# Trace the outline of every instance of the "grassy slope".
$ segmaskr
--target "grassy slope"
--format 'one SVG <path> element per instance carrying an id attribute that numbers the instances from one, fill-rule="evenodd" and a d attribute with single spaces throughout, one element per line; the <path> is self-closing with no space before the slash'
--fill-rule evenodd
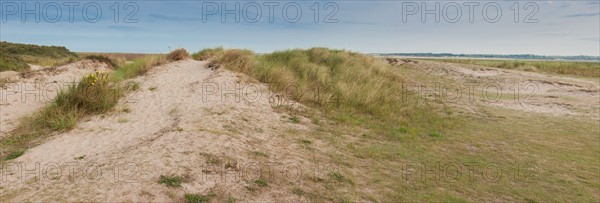
<path id="1" fill-rule="evenodd" d="M 68 89 L 62 90 L 50 104 L 40 111 L 22 121 L 19 126 L 0 142 L 0 158 L 7 160 L 16 158 L 29 148 L 36 145 L 43 139 L 50 136 L 55 132 L 59 132 L 72 129 L 80 119 L 86 116 L 103 113 L 113 108 L 117 103 L 120 97 L 130 90 L 136 90 L 136 84 L 120 84 L 121 81 L 137 76 L 146 72 L 152 67 L 166 62 L 165 56 L 147 56 L 135 60 L 130 63 L 119 64 L 117 69 L 110 74 L 106 73 L 97 73 L 93 75 L 97 77 L 95 84 L 91 85 L 88 77 L 84 77 L 80 83 L 71 85 Z"/>
<path id="2" fill-rule="evenodd" d="M 418 59 L 421 60 L 429 60 L 453 63 L 468 64 L 485 66 L 508 69 L 513 69 L 526 71 L 556 74 L 561 74 L 586 77 L 592 77 L 596 78 L 600 77 L 600 62 L 578 62 L 556 61 L 537 61 L 515 60 L 498 60 L 476 59 Z"/>
<path id="3" fill-rule="evenodd" d="M 445 113 L 432 111 L 428 109 L 437 109 L 444 111 L 444 106 L 432 104 L 438 108 L 427 105 L 418 105 L 418 98 L 409 94 L 404 94 L 401 84 L 404 80 L 403 76 L 396 73 L 390 65 L 378 59 L 355 53 L 319 48 L 315 48 L 308 50 L 292 50 L 263 55 L 254 55 L 251 51 L 239 50 L 231 50 L 223 51 L 214 61 L 230 69 L 248 74 L 262 82 L 270 84 L 274 90 L 284 92 L 293 99 L 320 109 L 328 113 L 337 120 L 348 123 L 359 123 L 366 124 L 376 129 L 390 129 L 378 132 L 392 139 L 402 139 L 404 133 L 414 135 L 442 131 L 453 124 L 451 120 L 445 118 Z"/>
<path id="4" fill-rule="evenodd" d="M 54 66 L 74 61 L 78 57 L 77 54 L 70 51 L 64 47 L 54 46 L 44 46 L 24 44 L 13 43 L 1 41 L 0 44 L 0 53 L 2 53 L 0 57 L 0 71 L 5 71 L 9 70 L 18 71 L 28 70 L 30 66 L 24 66 L 28 63 L 46 66 Z"/>
<path id="5" fill-rule="evenodd" d="M 9 55 L 6 55 L 3 51 L 1 55 L 0 53 L 0 72 L 3 71 L 17 71 L 28 70 L 31 68 L 28 64 L 21 60 L 13 56 Z"/>
<path id="6" fill-rule="evenodd" d="M 352 53 L 322 49 L 292 50 L 257 56 L 248 51 L 212 49 L 201 52 L 212 56 L 214 63 L 221 64 L 226 68 L 245 73 L 267 83 L 274 89 L 288 93 L 293 99 L 321 110 L 331 122 L 319 122 L 319 115 L 307 114 L 319 127 L 311 134 L 299 134 L 295 131 L 285 135 L 291 139 L 321 140 L 335 147 L 334 151 L 324 151 L 308 146 L 308 150 L 328 156 L 332 162 L 340 166 L 339 182 L 325 182 L 308 179 L 302 188 L 308 198 L 317 201 L 352 201 L 409 202 L 432 201 L 439 202 L 520 201 L 531 202 L 570 201 L 583 202 L 598 201 L 600 151 L 598 147 L 600 130 L 596 122 L 590 120 L 556 117 L 495 108 L 480 108 L 477 114 L 458 112 L 430 101 L 417 103 L 411 102 L 415 97 L 404 98 L 409 102 L 398 102 L 399 83 L 406 77 L 417 78 L 422 82 L 439 82 L 439 78 L 405 68 L 392 68 L 374 58 Z M 314 97 L 315 87 L 323 85 L 328 87 L 320 93 L 326 97 Z M 332 104 L 322 101 L 332 95 L 341 102 Z M 457 171 L 447 167 L 459 167 L 460 176 L 454 180 Z M 500 169 L 499 176 L 490 175 L 496 168 Z M 292 88 L 285 88 L 288 83 L 297 84 Z M 210 58 L 197 55 L 193 58 Z"/>

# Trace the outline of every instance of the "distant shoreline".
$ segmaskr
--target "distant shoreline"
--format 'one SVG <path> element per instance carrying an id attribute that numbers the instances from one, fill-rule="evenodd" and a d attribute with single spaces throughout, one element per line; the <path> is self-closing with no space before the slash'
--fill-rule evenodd
<path id="1" fill-rule="evenodd" d="M 440 54 L 418 53 L 374 53 L 370 55 L 382 57 L 412 58 L 435 59 L 461 59 L 484 60 L 516 60 L 539 61 L 576 62 L 600 62 L 600 57 L 590 56 L 551 56 L 529 55 L 495 55 L 461 54 Z"/>

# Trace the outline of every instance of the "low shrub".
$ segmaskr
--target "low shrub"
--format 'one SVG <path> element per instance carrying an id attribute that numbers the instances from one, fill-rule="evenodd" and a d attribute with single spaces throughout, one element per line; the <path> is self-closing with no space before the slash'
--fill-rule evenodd
<path id="1" fill-rule="evenodd" d="M 88 55 L 84 57 L 87 59 L 89 59 L 95 61 L 104 63 L 109 65 L 113 68 L 117 67 L 117 63 L 115 61 L 108 57 L 101 55 Z"/>
<path id="2" fill-rule="evenodd" d="M 167 59 L 171 61 L 177 61 L 189 58 L 190 56 L 187 50 L 183 49 L 184 48 L 180 48 L 173 51 L 167 55 Z"/>

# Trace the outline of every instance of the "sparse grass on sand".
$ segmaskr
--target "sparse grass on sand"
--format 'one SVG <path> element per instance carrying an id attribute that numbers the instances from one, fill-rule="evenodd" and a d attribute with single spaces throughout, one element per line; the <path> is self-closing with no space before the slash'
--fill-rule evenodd
<path id="1" fill-rule="evenodd" d="M 165 63 L 167 61 L 161 56 L 148 56 L 119 67 L 112 73 L 97 72 L 93 74 L 87 75 L 78 83 L 70 85 L 68 88 L 59 92 L 54 101 L 40 111 L 25 119 L 18 125 L 16 129 L 10 132 L 8 136 L 0 140 L 0 152 L 2 157 L 6 157 L 18 151 L 22 152 L 31 147 L 36 145 L 39 140 L 51 135 L 55 131 L 63 131 L 72 129 L 80 119 L 86 116 L 103 113 L 112 109 L 126 92 L 138 88 L 136 85 L 122 84 L 120 82 L 126 79 L 131 78 L 144 73 L 152 67 Z"/>
<path id="2" fill-rule="evenodd" d="M 319 163 L 339 165 L 339 170 L 328 173 L 328 180 L 312 177 L 307 178 L 303 188 L 293 192 L 316 202 L 472 202 L 491 201 L 544 202 L 558 201 L 597 202 L 600 198 L 598 193 L 600 174 L 599 128 L 597 121 L 532 113 L 487 106 L 474 107 L 475 114 L 419 98 L 401 89 L 405 77 L 418 78 L 420 83 L 439 82 L 440 77 L 429 75 L 414 68 L 390 67 L 381 59 L 344 51 L 315 48 L 316 49 L 281 51 L 270 54 L 256 55 L 246 50 L 225 50 L 212 57 L 214 64 L 249 75 L 269 85 L 273 90 L 284 94 L 288 97 L 319 110 L 333 121 L 313 122 L 318 127 L 309 133 L 294 132 L 286 135 L 304 145 L 323 141 L 335 149 L 306 148 L 327 157 Z M 204 58 L 201 53 L 214 53 L 206 51 L 195 54 L 195 59 Z M 319 119 L 320 115 L 308 114 L 303 116 Z"/>
<path id="3" fill-rule="evenodd" d="M 492 67 L 507 69 L 512 69 L 532 72 L 536 72 L 554 74 L 561 74 L 577 76 L 598 78 L 600 75 L 600 62 L 580 62 L 558 61 L 538 61 L 516 60 L 499 60 L 477 59 L 418 59 L 421 60 L 427 60 L 454 63 L 478 65 Z"/>
<path id="4" fill-rule="evenodd" d="M 440 113 L 443 106 L 434 107 L 426 105 L 420 105 L 417 97 L 402 88 L 403 77 L 393 70 L 391 66 L 381 59 L 342 50 L 331 50 L 323 48 L 316 48 L 305 50 L 297 50 L 281 51 L 263 55 L 255 55 L 252 51 L 235 49 L 223 51 L 217 48 L 201 51 L 195 54 L 195 58 L 214 58 L 214 62 L 229 69 L 250 75 L 267 84 L 277 92 L 282 92 L 293 100 L 321 109 L 337 120 L 350 124 L 367 125 L 392 139 L 401 139 L 404 135 L 390 130 L 401 126 L 406 129 L 405 134 L 411 134 L 415 135 L 424 132 L 437 131 L 441 132 L 446 128 L 452 125 L 453 121 L 446 119 L 444 113 Z"/>

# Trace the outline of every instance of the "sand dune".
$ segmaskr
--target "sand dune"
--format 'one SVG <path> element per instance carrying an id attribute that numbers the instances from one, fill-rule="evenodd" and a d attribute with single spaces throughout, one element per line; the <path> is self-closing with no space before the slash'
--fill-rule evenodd
<path id="1" fill-rule="evenodd" d="M 1 189 L 0 199 L 11 201 L 91 201 L 111 202 L 132 201 L 140 202 L 151 201 L 171 201 L 182 197 L 184 193 L 216 193 L 223 197 L 231 196 L 238 200 L 298 202 L 306 200 L 290 193 L 290 182 L 296 181 L 285 176 L 294 168 L 285 168 L 285 164 L 296 164 L 306 168 L 310 167 L 306 154 L 298 154 L 297 146 L 280 136 L 287 131 L 308 131 L 311 127 L 310 123 L 303 120 L 299 123 L 285 122 L 288 115 L 276 112 L 269 99 L 272 95 L 264 84 L 244 83 L 243 76 L 224 70 L 212 71 L 206 67 L 207 63 L 191 60 L 187 60 L 156 67 L 144 76 L 134 79 L 142 85 L 140 91 L 132 93 L 122 100 L 114 112 L 92 117 L 80 123 L 76 129 L 56 136 L 45 143 L 32 149 L 14 161 L 31 167 L 40 162 L 41 167 L 53 165 L 62 167 L 62 173 L 44 176 L 37 182 L 31 179 L 23 180 L 18 175 L 10 176 L 4 182 L 11 185 Z M 165 190 L 165 186 L 158 183 L 159 176 L 173 174 L 190 178 L 180 189 Z M 269 189 L 255 194 L 248 190 L 261 175 L 256 172 L 256 166 L 263 170 L 269 169 L 266 165 L 278 169 L 262 175 L 269 180 Z M 92 175 L 88 166 L 102 170 L 102 175 Z M 75 173 L 69 175 L 66 170 L 71 164 Z M 256 158 L 255 152 L 269 153 Z"/>
<path id="2" fill-rule="evenodd" d="M 10 73 L 2 72 L 2 78 L 11 82 L 0 89 L 2 97 L 0 100 L 0 138 L 4 136 L 16 127 L 22 117 L 27 116 L 45 106 L 48 102 L 52 101 L 60 89 L 64 88 L 73 83 L 76 82 L 86 74 L 92 73 L 96 70 L 103 71 L 109 70 L 107 65 L 89 60 L 85 60 L 53 68 L 42 68 L 38 66 L 33 66 L 31 71 L 20 74 L 14 72 Z"/>

